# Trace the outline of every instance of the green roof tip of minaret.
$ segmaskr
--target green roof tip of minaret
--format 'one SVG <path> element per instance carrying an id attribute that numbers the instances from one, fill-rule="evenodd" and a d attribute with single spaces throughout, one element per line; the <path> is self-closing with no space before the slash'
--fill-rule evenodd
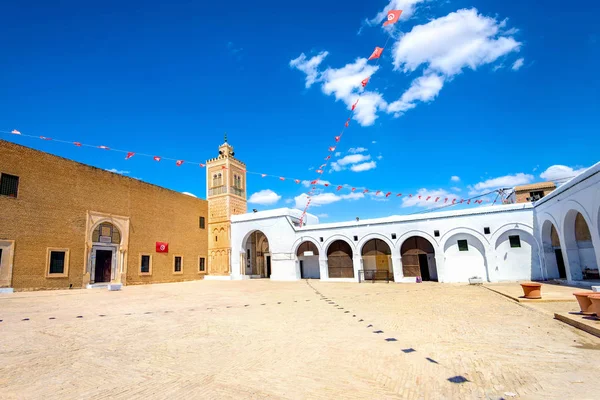
<path id="1" fill-rule="evenodd" d="M 227 143 L 227 134 L 225 131 L 224 136 L 224 142 Z"/>

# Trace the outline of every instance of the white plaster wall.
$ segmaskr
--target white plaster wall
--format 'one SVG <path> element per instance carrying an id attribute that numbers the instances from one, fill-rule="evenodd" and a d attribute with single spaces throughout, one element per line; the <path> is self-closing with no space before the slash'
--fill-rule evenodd
<path id="1" fill-rule="evenodd" d="M 319 256 L 315 255 L 316 256 L 302 256 L 298 257 L 298 261 L 303 261 L 304 277 L 308 279 L 320 279 Z"/>
<path id="2" fill-rule="evenodd" d="M 510 229 L 501 234 L 496 240 L 495 259 L 490 261 L 490 274 L 498 277 L 493 280 L 502 281 L 512 281 L 533 279 L 536 280 L 542 279 L 542 274 L 538 250 L 539 246 L 535 238 L 531 233 L 516 229 Z M 518 235 L 520 239 L 521 248 L 511 248 L 509 240 L 509 236 Z"/>
<path id="3" fill-rule="evenodd" d="M 392 267 L 396 282 L 409 281 L 414 282 L 414 278 L 403 278 L 400 250 L 403 242 L 411 236 L 422 236 L 431 242 L 436 252 L 429 263 L 437 269 L 429 271 L 433 277 L 437 275 L 440 282 L 467 282 L 469 277 L 475 275 L 494 281 L 532 278 L 532 266 L 526 263 L 525 259 L 539 259 L 539 255 L 530 253 L 535 246 L 525 246 L 505 259 L 506 249 L 500 245 L 502 264 L 496 254 L 496 238 L 509 228 L 518 232 L 533 233 L 533 211 L 532 206 L 519 204 L 476 208 L 467 210 L 394 217 L 329 224 L 308 224 L 301 228 L 294 226 L 293 219 L 299 217 L 300 210 L 279 209 L 232 217 L 232 278 L 241 278 L 239 271 L 239 255 L 243 248 L 243 242 L 254 230 L 261 230 L 268 238 L 272 261 L 272 279 L 283 280 L 300 279 L 299 263 L 296 254 L 298 246 L 305 241 L 313 242 L 319 251 L 318 262 L 321 280 L 328 280 L 327 259 L 327 247 L 336 240 L 343 240 L 350 244 L 353 251 L 353 263 L 356 277 L 349 281 L 358 281 L 358 271 L 364 268 L 361 252 L 362 246 L 370 239 L 377 238 L 385 241 L 390 246 Z M 448 242 L 451 236 L 455 242 L 460 235 L 470 235 L 470 252 L 458 252 L 455 243 Z M 484 235 L 484 227 L 489 227 L 492 232 Z M 487 271 L 493 264 L 494 271 Z M 441 235 L 435 237 L 436 229 Z M 313 218 L 307 219 L 314 222 Z"/>
<path id="4" fill-rule="evenodd" d="M 539 242 L 543 242 L 543 227 L 545 223 L 550 222 L 555 225 L 560 241 L 568 280 L 582 280 L 582 269 L 586 264 L 600 266 L 600 163 L 597 164 L 577 176 L 534 204 L 535 234 Z M 580 249 L 569 233 L 571 227 L 566 225 L 570 223 L 568 216 L 574 212 L 580 212 L 588 225 L 592 238 L 592 248 Z M 554 253 L 545 244 L 543 261 L 544 271 L 547 276 L 553 277 L 558 275 Z"/>

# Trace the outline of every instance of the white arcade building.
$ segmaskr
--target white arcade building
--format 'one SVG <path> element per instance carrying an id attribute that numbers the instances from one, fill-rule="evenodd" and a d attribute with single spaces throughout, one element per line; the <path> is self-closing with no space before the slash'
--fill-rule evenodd
<path id="1" fill-rule="evenodd" d="M 337 223 L 320 224 L 317 217 L 308 214 L 304 227 L 299 227 L 300 211 L 285 208 L 233 216 L 231 232 L 231 279 L 268 278 L 275 280 L 295 280 L 310 278 L 332 281 L 358 281 L 364 279 L 388 279 L 398 282 L 414 282 L 418 279 L 445 282 L 465 282 L 474 277 L 487 281 L 543 280 L 561 278 L 571 281 L 598 278 L 598 267 L 600 263 L 600 162 L 535 203 L 501 205 L 456 211 L 449 211 Z"/>

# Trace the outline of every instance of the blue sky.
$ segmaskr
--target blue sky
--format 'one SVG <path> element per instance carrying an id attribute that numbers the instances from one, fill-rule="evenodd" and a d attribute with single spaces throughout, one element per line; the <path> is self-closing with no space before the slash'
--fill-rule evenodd
<path id="1" fill-rule="evenodd" d="M 598 161 L 600 114 L 600 32 L 597 22 L 600 5 L 590 1 L 561 2 L 550 0 L 537 7 L 523 1 L 427 0 L 359 1 L 307 0 L 301 4 L 281 2 L 106 1 L 93 3 L 66 0 L 55 4 L 39 1 L 3 2 L 0 6 L 3 23 L 0 27 L 1 64 L 0 130 L 9 130 L 200 162 L 215 156 L 226 130 L 237 155 L 253 171 L 304 179 L 316 179 L 315 167 L 319 167 L 348 115 L 348 101 L 362 93 L 351 71 L 373 73 L 367 89 L 376 111 L 361 109 L 336 150 L 341 152 L 323 174 L 323 180 L 376 190 L 468 198 L 496 187 L 567 176 Z M 102 168 L 123 171 L 128 175 L 175 190 L 205 196 L 205 171 L 197 166 L 160 162 L 139 156 L 125 161 L 123 154 L 2 134 L 2 138 Z M 309 211 L 329 221 L 412 213 L 432 206 L 402 197 L 383 202 L 368 195 L 357 200 L 327 187 Z M 258 176 L 248 176 L 248 195 L 259 193 L 248 207 L 262 209 L 303 204 L 305 186 Z M 386 10 L 399 4 L 405 12 L 392 31 L 380 28 Z M 360 62 L 390 38 L 375 73 L 376 61 Z M 315 67 L 305 63 L 315 57 Z M 307 83 L 307 71 L 315 80 Z"/>

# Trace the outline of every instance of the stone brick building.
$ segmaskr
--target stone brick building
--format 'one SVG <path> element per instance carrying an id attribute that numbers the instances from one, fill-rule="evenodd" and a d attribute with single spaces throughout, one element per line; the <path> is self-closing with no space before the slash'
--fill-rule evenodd
<path id="1" fill-rule="evenodd" d="M 141 284 L 202 279 L 208 271 L 209 246 L 208 229 L 212 220 L 227 225 L 223 219 L 209 218 L 209 202 L 134 179 L 8 142 L 0 140 L 0 288 L 12 288 L 16 290 L 64 288 L 80 288 L 101 283 Z M 242 174 L 240 164 L 224 160 L 231 174 Z M 242 208 L 231 201 L 225 204 L 245 213 L 245 200 Z M 218 267 L 224 271 L 229 267 L 223 264 Z M 224 236 L 219 243 L 228 243 Z"/>
<path id="2" fill-rule="evenodd" d="M 556 189 L 556 185 L 552 182 L 541 182 L 527 185 L 517 186 L 514 189 L 514 199 L 516 203 L 530 203 L 539 200 L 547 195 Z"/>

